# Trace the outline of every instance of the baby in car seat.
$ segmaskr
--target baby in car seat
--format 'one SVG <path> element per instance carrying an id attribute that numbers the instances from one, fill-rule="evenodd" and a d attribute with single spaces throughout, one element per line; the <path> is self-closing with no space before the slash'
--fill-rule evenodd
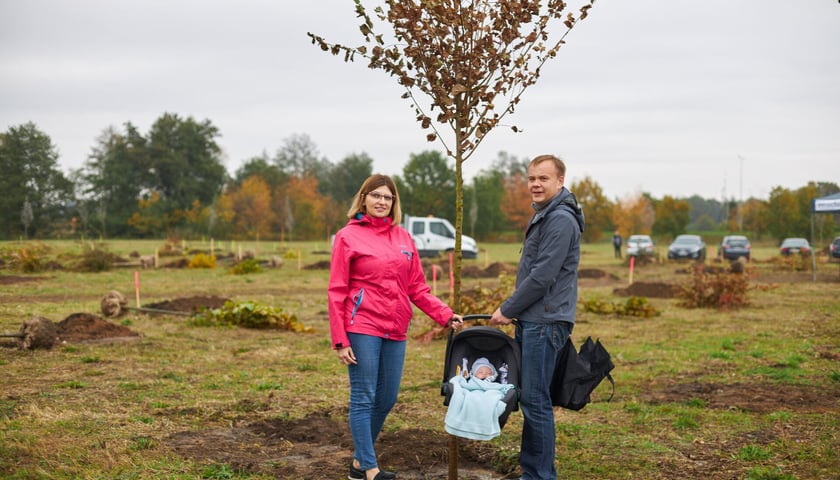
<path id="1" fill-rule="evenodd" d="M 494 382 L 498 374 L 496 367 L 485 357 L 480 357 L 474 361 L 467 375 L 461 375 L 457 374 L 449 380 L 453 390 L 445 420 L 445 430 L 454 435 L 475 440 L 489 440 L 500 434 L 499 416 L 505 411 L 506 405 L 503 400 L 507 391 L 514 388 L 513 385 Z M 463 363 L 466 367 L 466 358 Z"/>
<path id="2" fill-rule="evenodd" d="M 497 374 L 496 368 L 493 365 L 486 357 L 480 357 L 474 362 L 470 371 L 470 375 L 478 379 L 486 380 L 491 382 L 495 381 Z"/>

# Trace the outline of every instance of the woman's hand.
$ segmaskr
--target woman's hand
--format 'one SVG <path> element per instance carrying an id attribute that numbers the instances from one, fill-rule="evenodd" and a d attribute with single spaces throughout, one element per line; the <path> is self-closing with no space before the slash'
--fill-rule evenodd
<path id="1" fill-rule="evenodd" d="M 344 347 L 336 350 L 336 352 L 340 361 L 343 365 L 347 365 L 356 364 L 357 362 L 354 354 L 352 349 L 349 345 L 348 347 Z"/>
<path id="2" fill-rule="evenodd" d="M 457 331 L 459 329 L 463 327 L 463 315 L 453 314 L 452 319 L 451 317 L 447 323 L 447 326 L 452 328 Z"/>

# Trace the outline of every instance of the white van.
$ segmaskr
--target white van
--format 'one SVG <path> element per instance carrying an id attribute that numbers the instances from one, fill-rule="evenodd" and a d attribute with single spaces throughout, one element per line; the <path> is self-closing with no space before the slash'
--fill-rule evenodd
<path id="1" fill-rule="evenodd" d="M 411 234 L 420 257 L 433 257 L 449 251 L 454 251 L 455 243 L 455 228 L 448 220 L 432 216 L 424 217 L 416 217 L 404 215 L 403 227 Z M 476 241 L 468 236 L 462 235 L 461 245 L 463 258 L 472 259 L 477 258 L 478 252 Z"/>

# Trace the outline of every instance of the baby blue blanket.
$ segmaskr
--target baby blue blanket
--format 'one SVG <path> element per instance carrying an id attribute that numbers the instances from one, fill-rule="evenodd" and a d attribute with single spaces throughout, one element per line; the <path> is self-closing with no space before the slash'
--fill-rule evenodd
<path id="1" fill-rule="evenodd" d="M 468 380 L 459 375 L 448 380 L 453 386 L 453 391 L 445 418 L 445 430 L 452 435 L 475 440 L 489 440 L 501 434 L 498 418 L 504 412 L 506 405 L 502 400 L 506 392 L 515 387 L 511 384 L 501 384 L 473 377 Z"/>

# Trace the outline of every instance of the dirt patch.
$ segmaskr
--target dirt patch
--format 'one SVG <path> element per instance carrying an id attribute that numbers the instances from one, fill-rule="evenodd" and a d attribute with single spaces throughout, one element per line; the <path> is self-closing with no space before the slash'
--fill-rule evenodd
<path id="1" fill-rule="evenodd" d="M 162 268 L 166 268 L 179 269 L 187 268 L 189 265 L 189 259 L 185 258 L 181 258 L 176 260 L 171 261 L 162 265 Z"/>
<path id="2" fill-rule="evenodd" d="M 745 411 L 761 413 L 768 413 L 782 410 L 803 413 L 817 413 L 836 412 L 840 406 L 840 388 L 819 388 L 807 385 L 771 384 L 723 384 L 694 382 L 690 383 L 670 385 L 660 390 L 647 393 L 640 396 L 641 400 L 655 404 L 674 402 L 681 403 L 697 399 L 702 400 L 707 408 Z"/>
<path id="3" fill-rule="evenodd" d="M 513 265 L 499 262 L 496 262 L 483 268 L 473 265 L 467 265 L 462 267 L 461 273 L 462 277 L 473 278 L 496 278 L 503 274 L 508 275 L 515 275 L 517 272 L 517 267 Z M 431 278 L 431 266 L 427 272 L 427 278 Z"/>
<path id="4" fill-rule="evenodd" d="M 114 341 L 120 339 L 128 339 L 132 340 L 139 339 L 140 335 L 127 327 L 109 322 L 98 316 L 86 313 L 73 313 L 57 324 L 57 334 L 60 342 L 76 343 L 83 342 L 96 342 L 109 340 Z"/>
<path id="5" fill-rule="evenodd" d="M 352 441 L 346 419 L 332 418 L 329 413 L 319 413 L 297 420 L 275 419 L 238 425 L 232 428 L 178 432 L 166 438 L 166 445 L 178 454 L 193 461 L 226 464 L 243 473 L 272 475 L 277 478 L 323 480 L 345 477 L 351 459 Z M 705 402 L 705 408 L 759 412 L 792 411 L 800 413 L 837 412 L 840 388 L 828 389 L 796 385 L 696 383 L 670 384 L 641 396 L 640 400 L 655 404 L 672 402 L 683 403 L 699 399 Z M 377 442 L 380 465 L 385 469 L 397 471 L 402 479 L 448 478 L 449 436 L 443 432 L 414 429 L 405 429 L 395 432 L 383 432 Z M 686 449 L 682 457 L 660 461 L 662 478 L 699 478 L 700 474 L 723 474 L 741 469 L 733 454 L 746 444 L 768 444 L 785 432 L 768 431 L 749 432 L 741 438 L 722 439 L 716 443 L 701 443 Z M 458 467 L 460 480 L 484 480 L 504 478 L 514 473 L 515 466 L 507 467 L 509 471 L 494 471 L 490 465 L 506 463 L 495 457 L 500 454 L 490 443 L 458 439 Z M 739 478 L 714 475 L 708 478 Z"/>
<path id="6" fill-rule="evenodd" d="M 276 478 L 318 480 L 345 478 L 351 460 L 352 440 L 346 420 L 333 419 L 327 414 L 316 414 L 297 420 L 277 419 L 246 424 L 228 429 L 218 429 L 200 432 L 180 432 L 170 436 L 168 446 L 181 456 L 200 462 L 224 463 L 244 473 L 272 475 Z M 400 479 L 446 478 L 448 470 L 448 434 L 412 428 L 391 433 L 383 431 L 376 444 L 380 464 L 384 469 L 397 471 Z M 495 452 L 489 443 L 458 439 L 459 455 L 458 460 L 459 478 L 463 480 L 499 479 L 500 473 L 487 469 Z"/>
<path id="7" fill-rule="evenodd" d="M 27 282 L 40 280 L 46 277 L 32 277 L 12 275 L 0 275 L 0 285 L 11 285 L 13 284 Z"/>
<path id="8" fill-rule="evenodd" d="M 613 290 L 613 293 L 620 296 L 630 296 L 654 298 L 674 298 L 680 290 L 680 286 L 661 282 L 636 282 L 624 288 L 617 288 Z"/>
<path id="9" fill-rule="evenodd" d="M 193 314 L 198 313 L 204 310 L 209 309 L 221 308 L 230 299 L 216 296 L 194 296 L 181 298 L 143 305 L 144 308 L 189 313 Z"/>
<path id="10" fill-rule="evenodd" d="M 304 270 L 330 270 L 330 260 L 323 260 L 304 266 Z"/>
<path id="11" fill-rule="evenodd" d="M 589 269 L 585 268 L 583 269 L 579 269 L 578 273 L 578 277 L 582 279 L 603 279 L 618 280 L 617 276 L 600 269 Z"/>

